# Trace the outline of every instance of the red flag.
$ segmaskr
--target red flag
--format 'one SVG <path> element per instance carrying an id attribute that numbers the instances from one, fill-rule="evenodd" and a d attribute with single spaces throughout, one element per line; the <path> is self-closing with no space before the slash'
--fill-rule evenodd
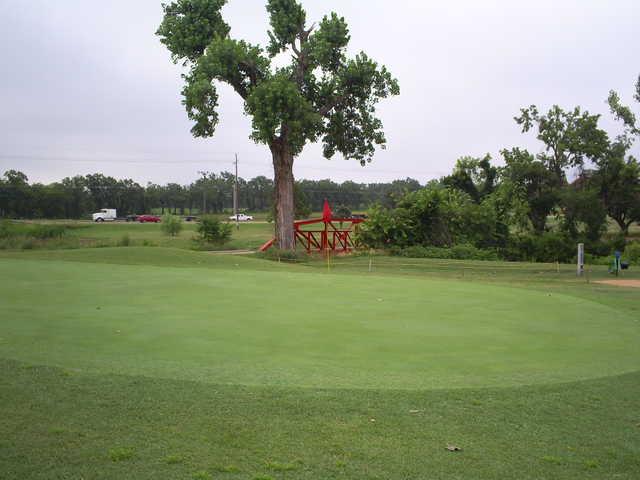
<path id="1" fill-rule="evenodd" d="M 333 214 L 329 204 L 327 200 L 325 199 L 324 203 L 323 212 L 323 221 L 325 222 L 329 222 L 332 220 Z"/>

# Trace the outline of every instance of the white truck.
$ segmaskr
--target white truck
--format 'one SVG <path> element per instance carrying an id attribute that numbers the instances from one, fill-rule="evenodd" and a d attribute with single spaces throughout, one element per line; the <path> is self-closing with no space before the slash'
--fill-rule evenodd
<path id="1" fill-rule="evenodd" d="M 246 222 L 253 221 L 255 217 L 243 214 L 239 214 L 236 216 L 234 215 L 228 218 L 231 221 Z"/>
<path id="2" fill-rule="evenodd" d="M 116 209 L 101 209 L 100 212 L 92 214 L 93 221 L 95 222 L 116 221 L 117 219 L 117 214 Z"/>

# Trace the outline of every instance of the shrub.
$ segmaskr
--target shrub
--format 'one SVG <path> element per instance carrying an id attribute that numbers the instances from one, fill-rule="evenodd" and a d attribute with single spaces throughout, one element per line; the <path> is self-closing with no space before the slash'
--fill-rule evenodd
<path id="1" fill-rule="evenodd" d="M 503 253 L 504 257 L 509 260 L 516 260 L 540 262 L 572 262 L 575 258 L 577 254 L 577 243 L 573 240 L 562 233 L 550 232 L 546 232 L 539 236 L 529 235 L 524 235 L 512 238 Z"/>
<path id="2" fill-rule="evenodd" d="M 23 241 L 21 245 L 22 250 L 32 250 L 36 248 L 36 243 L 34 239 L 27 239 Z"/>
<path id="3" fill-rule="evenodd" d="M 629 261 L 631 264 L 635 265 L 640 266 L 640 242 L 633 242 L 628 244 L 624 252 L 625 260 Z"/>
<path id="4" fill-rule="evenodd" d="M 118 246 L 122 247 L 126 247 L 130 246 L 131 242 L 130 238 L 128 234 L 123 235 L 121 238 L 118 242 Z"/>
<path id="5" fill-rule="evenodd" d="M 218 245 L 222 245 L 226 243 L 231 239 L 232 227 L 230 224 L 220 222 L 216 217 L 210 216 L 202 217 L 197 227 L 198 241 L 205 244 Z"/>
<path id="6" fill-rule="evenodd" d="M 304 262 L 309 259 L 309 255 L 305 252 L 300 252 L 288 250 L 281 250 L 276 248 L 272 248 L 264 252 L 260 252 L 256 254 L 259 258 L 263 258 L 268 260 L 277 261 L 282 261 L 295 263 L 300 262 Z"/>
<path id="7" fill-rule="evenodd" d="M 12 223 L 7 220 L 4 220 L 0 222 L 0 239 L 5 239 L 14 236 L 14 230 L 12 227 Z"/>
<path id="8" fill-rule="evenodd" d="M 66 235 L 68 230 L 66 225 L 36 225 L 28 232 L 28 236 L 41 240 L 56 238 L 60 238 Z"/>
<path id="9" fill-rule="evenodd" d="M 494 251 L 481 249 L 469 244 L 463 244 L 459 245 L 455 245 L 450 248 L 427 246 L 414 246 L 401 249 L 391 249 L 392 255 L 401 256 L 409 258 L 425 258 L 442 259 L 465 260 L 498 260 L 498 254 Z"/>
<path id="10" fill-rule="evenodd" d="M 161 229 L 165 235 L 176 237 L 181 232 L 183 228 L 183 224 L 181 219 L 177 216 L 171 214 L 167 214 L 162 217 Z"/>
<path id="11" fill-rule="evenodd" d="M 339 204 L 333 211 L 333 216 L 336 218 L 350 218 L 352 214 L 351 209 L 347 206 L 343 204 Z"/>

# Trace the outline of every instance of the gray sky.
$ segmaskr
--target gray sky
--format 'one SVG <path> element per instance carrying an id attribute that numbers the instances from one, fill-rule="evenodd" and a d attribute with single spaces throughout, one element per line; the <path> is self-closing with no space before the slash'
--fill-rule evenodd
<path id="1" fill-rule="evenodd" d="M 521 107 L 534 103 L 545 109 L 555 103 L 568 108 L 579 105 L 604 117 L 603 125 L 612 133 L 617 133 L 605 103 L 609 89 L 616 89 L 626 103 L 631 103 L 633 85 L 640 71 L 640 51 L 637 30 L 640 20 L 639 0 L 447 0 L 303 0 L 311 22 L 334 10 L 345 17 L 351 28 L 351 54 L 363 50 L 390 69 L 401 83 L 402 95 L 384 102 L 379 109 L 389 141 L 388 149 L 377 154 L 372 164 L 363 169 L 355 162 L 322 159 L 320 146 L 308 146 L 296 162 L 295 177 L 373 182 L 411 176 L 423 182 L 447 174 L 460 156 L 490 153 L 496 158 L 500 149 L 520 145 L 539 152 L 540 146 L 531 135 L 522 135 L 513 118 Z M 214 139 L 193 139 L 180 96 L 182 68 L 171 64 L 168 53 L 154 33 L 163 16 L 159 0 L 0 0 L 0 174 L 10 168 L 22 170 L 34 181 L 50 182 L 71 175 L 98 172 L 142 181 L 190 183 L 200 170 L 217 171 L 231 168 L 234 152 L 240 155 L 240 174 L 246 178 L 261 175 L 272 176 L 268 148 L 249 141 L 250 119 L 242 114 L 242 101 L 228 88 L 221 88 L 221 122 Z M 230 0 L 224 12 L 233 37 L 266 44 L 268 21 L 263 0 Z"/>

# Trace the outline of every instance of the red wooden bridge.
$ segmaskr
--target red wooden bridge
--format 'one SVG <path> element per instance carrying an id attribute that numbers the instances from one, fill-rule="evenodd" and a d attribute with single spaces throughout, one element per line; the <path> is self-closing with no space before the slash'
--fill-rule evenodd
<path id="1" fill-rule="evenodd" d="M 359 225 L 365 221 L 363 218 L 334 218 L 330 206 L 325 199 L 322 218 L 298 221 L 294 222 L 295 232 L 295 239 L 296 247 L 300 246 L 305 249 L 308 253 L 317 252 L 324 253 L 328 252 L 337 253 L 347 253 L 351 251 L 355 248 L 355 242 L 354 235 L 357 233 Z M 260 251 L 265 251 L 272 247 L 276 240 L 271 240 L 260 249 Z M 312 228 L 317 225 L 322 228 Z"/>

